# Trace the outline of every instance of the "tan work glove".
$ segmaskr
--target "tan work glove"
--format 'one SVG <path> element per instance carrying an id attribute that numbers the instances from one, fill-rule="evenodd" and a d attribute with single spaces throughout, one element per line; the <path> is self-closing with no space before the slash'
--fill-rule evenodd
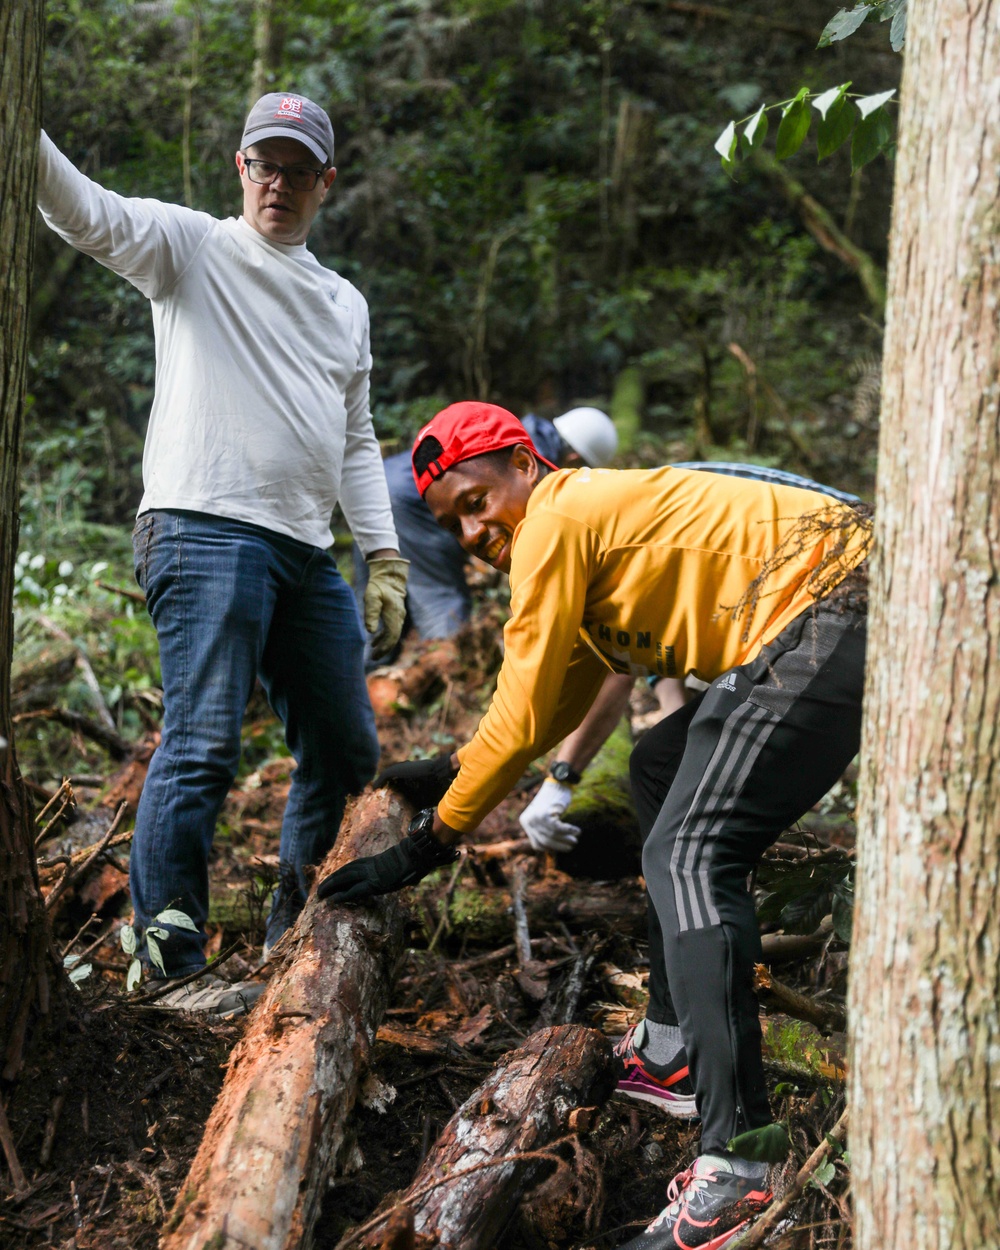
<path id="1" fill-rule="evenodd" d="M 405 620 L 405 594 L 409 561 L 399 557 L 373 558 L 368 564 L 369 577 L 364 597 L 364 620 L 366 629 L 373 637 L 371 653 L 373 659 L 378 659 L 390 653 L 400 638 Z"/>

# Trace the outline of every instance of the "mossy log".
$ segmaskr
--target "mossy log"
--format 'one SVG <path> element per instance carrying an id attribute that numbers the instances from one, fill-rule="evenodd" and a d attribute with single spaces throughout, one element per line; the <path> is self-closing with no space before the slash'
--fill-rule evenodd
<path id="1" fill-rule="evenodd" d="M 587 932 L 621 932 L 641 938 L 646 932 L 645 890 L 636 878 L 607 882 L 582 881 L 557 873 L 526 884 L 524 898 L 530 928 L 537 933 L 560 920 L 573 930 Z M 509 941 L 513 932 L 512 897 L 510 891 L 500 888 L 459 885 L 447 903 L 447 918 L 451 931 L 478 943 L 491 945 Z M 428 891 L 425 896 L 435 914 L 439 914 L 445 902 Z"/>
<path id="2" fill-rule="evenodd" d="M 418 1242 L 449 1250 L 492 1250 L 517 1211 L 521 1198 L 560 1158 L 545 1149 L 567 1135 L 585 1131 L 592 1121 L 592 1108 L 606 1099 L 613 1089 L 610 1044 L 595 1030 L 576 1025 L 565 1025 L 537 1031 L 522 1047 L 505 1055 L 486 1081 L 459 1108 L 424 1161 L 408 1190 L 389 1201 L 385 1219 L 372 1220 L 363 1236 L 349 1234 L 344 1243 L 374 1247 L 382 1245 L 387 1222 L 402 1206 L 411 1210 Z"/>
<path id="3" fill-rule="evenodd" d="M 345 1143 L 345 1125 L 368 1070 L 368 1058 L 389 997 L 394 970 L 402 948 L 402 900 L 393 894 L 364 905 L 333 907 L 312 895 L 288 940 L 283 965 L 252 1012 L 245 1035 L 232 1054 L 226 1079 L 161 1241 L 162 1250 L 235 1250 L 252 1245 L 257 1250 L 288 1250 L 311 1245 L 312 1230 L 336 1160 Z M 380 852 L 398 840 L 412 809 L 385 789 L 362 796 L 349 810 L 335 847 L 319 870 L 322 877 L 356 857 Z"/>
<path id="4" fill-rule="evenodd" d="M 524 901 L 530 930 L 540 932 L 560 921 L 576 932 L 613 933 L 635 938 L 646 938 L 647 929 L 646 893 L 640 877 L 598 881 L 578 880 L 557 871 L 525 884 Z M 447 922 L 452 933 L 478 944 L 497 946 L 510 941 L 514 930 L 511 892 L 503 888 L 458 885 L 447 901 Z M 825 919 L 815 933 L 807 935 L 766 934 L 761 937 L 765 963 L 789 962 L 817 952 L 830 938 L 831 926 Z M 443 884 L 416 886 L 412 894 L 421 897 L 436 917 L 446 905 Z"/>
<path id="5" fill-rule="evenodd" d="M 623 718 L 584 771 L 581 782 L 575 787 L 572 802 L 563 817 L 566 821 L 579 827 L 582 833 L 575 849 L 559 857 L 560 867 L 574 877 L 588 877 L 596 879 L 616 879 L 626 875 L 637 875 L 641 870 L 641 839 L 632 801 L 629 776 L 629 759 L 633 745 L 629 722 Z"/>

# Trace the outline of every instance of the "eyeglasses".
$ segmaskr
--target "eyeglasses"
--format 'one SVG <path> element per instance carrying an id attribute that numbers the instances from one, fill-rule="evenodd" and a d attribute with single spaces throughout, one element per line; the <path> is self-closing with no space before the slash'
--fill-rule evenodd
<path id="1" fill-rule="evenodd" d="M 300 192 L 312 191 L 325 171 L 299 165 L 289 167 L 263 160 L 244 156 L 244 166 L 251 182 L 260 185 L 270 185 L 282 174 L 293 190 Z"/>

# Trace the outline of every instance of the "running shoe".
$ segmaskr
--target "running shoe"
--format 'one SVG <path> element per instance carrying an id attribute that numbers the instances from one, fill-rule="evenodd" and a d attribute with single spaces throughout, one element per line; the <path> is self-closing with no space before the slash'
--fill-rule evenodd
<path id="1" fill-rule="evenodd" d="M 207 974 L 192 982 L 188 982 L 170 990 L 151 1005 L 161 1009 L 202 1012 L 217 1020 L 230 1019 L 247 1013 L 267 987 L 267 983 L 245 981 L 230 983 L 212 974 Z M 166 989 L 170 981 L 151 981 L 153 988 Z"/>
<path id="2" fill-rule="evenodd" d="M 766 1183 L 733 1174 L 729 1161 L 719 1156 L 705 1155 L 696 1159 L 690 1168 L 675 1177 L 668 1188 L 669 1204 L 640 1235 L 627 1243 L 619 1250 L 722 1250 L 744 1232 L 751 1219 L 770 1202 L 772 1195 Z"/>
<path id="3" fill-rule="evenodd" d="M 655 1105 L 674 1117 L 686 1119 L 697 1119 L 698 1115 L 685 1052 L 681 1050 L 672 1063 L 664 1065 L 655 1064 L 641 1055 L 641 1046 L 645 1036 L 645 1020 L 628 1030 L 615 1046 L 613 1051 L 617 1072 L 616 1094 Z"/>

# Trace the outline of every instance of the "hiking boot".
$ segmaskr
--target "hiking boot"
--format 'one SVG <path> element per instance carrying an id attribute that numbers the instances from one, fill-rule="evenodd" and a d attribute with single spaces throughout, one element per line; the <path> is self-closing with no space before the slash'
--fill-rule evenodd
<path id="1" fill-rule="evenodd" d="M 228 1019 L 247 1013 L 266 988 L 266 982 L 242 982 L 230 983 L 217 976 L 208 974 L 198 979 L 177 987 L 150 1004 L 163 1009 L 203 1012 L 216 1019 Z"/>
<path id="2" fill-rule="evenodd" d="M 722 1250 L 744 1232 L 752 1218 L 770 1202 L 772 1195 L 768 1186 L 766 1165 L 757 1165 L 763 1172 L 763 1179 L 758 1180 L 734 1174 L 731 1161 L 720 1156 L 702 1155 L 689 1168 L 675 1177 L 668 1188 L 669 1204 L 640 1235 L 627 1243 L 619 1250 Z"/>
<path id="3" fill-rule="evenodd" d="M 614 1061 L 617 1068 L 616 1094 L 658 1106 L 669 1115 L 685 1119 L 698 1119 L 698 1114 L 685 1052 L 683 1048 L 670 1064 L 658 1065 L 643 1057 L 640 1050 L 644 1038 L 645 1021 L 629 1029 L 613 1048 Z"/>

